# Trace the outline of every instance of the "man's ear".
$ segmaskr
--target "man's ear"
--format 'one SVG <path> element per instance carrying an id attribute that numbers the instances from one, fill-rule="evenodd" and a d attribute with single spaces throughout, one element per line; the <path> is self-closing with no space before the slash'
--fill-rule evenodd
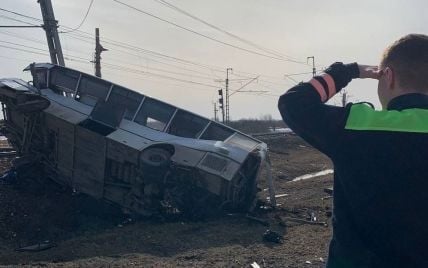
<path id="1" fill-rule="evenodd" d="M 396 83 L 396 79 L 395 74 L 392 68 L 388 67 L 386 67 L 383 72 L 385 77 L 387 89 L 393 90 L 395 87 Z"/>

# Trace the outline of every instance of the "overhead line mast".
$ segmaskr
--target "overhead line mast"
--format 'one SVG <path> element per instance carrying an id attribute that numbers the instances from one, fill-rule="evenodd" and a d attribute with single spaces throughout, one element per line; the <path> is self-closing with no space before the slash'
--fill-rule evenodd
<path id="1" fill-rule="evenodd" d="M 58 65 L 65 66 L 65 64 L 57 29 L 58 27 L 58 21 L 55 20 L 55 18 L 51 0 L 37 0 L 40 5 L 44 24 L 43 27 L 46 33 L 47 40 L 51 59 L 51 62 Z"/>

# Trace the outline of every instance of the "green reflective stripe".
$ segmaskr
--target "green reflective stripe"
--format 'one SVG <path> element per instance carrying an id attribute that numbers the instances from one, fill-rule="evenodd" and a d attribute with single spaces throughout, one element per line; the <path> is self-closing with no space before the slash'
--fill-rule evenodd
<path id="1" fill-rule="evenodd" d="M 345 128 L 351 130 L 369 130 L 407 132 L 428 133 L 428 110 L 415 108 L 398 111 L 391 110 L 389 111 L 377 111 L 365 104 L 354 104 L 351 108 Z"/>

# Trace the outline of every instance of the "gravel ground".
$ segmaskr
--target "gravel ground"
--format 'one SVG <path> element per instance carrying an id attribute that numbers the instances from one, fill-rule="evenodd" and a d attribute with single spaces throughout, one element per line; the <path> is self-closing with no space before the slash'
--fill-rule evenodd
<path id="1" fill-rule="evenodd" d="M 330 225 L 331 199 L 322 199 L 328 195 L 322 190 L 332 185 L 332 174 L 296 182 L 290 181 L 297 176 L 324 170 L 332 167 L 331 161 L 291 133 L 285 137 L 266 140 L 272 150 L 270 155 L 277 194 L 288 194 L 277 199 L 279 206 L 274 210 L 259 209 L 252 215 L 263 220 L 266 224 L 246 218 L 244 214 L 232 214 L 196 222 L 183 219 L 129 219 L 115 207 L 82 195 L 77 195 L 48 181 L 38 180 L 26 180 L 14 185 L 0 184 L 0 264 L 11 267 L 20 266 L 53 267 L 250 267 L 251 263 L 256 262 L 262 267 L 324 267 L 331 231 Z M 15 250 L 24 246 L 38 244 L 47 241 L 56 246 L 41 252 L 19 252 Z M 263 242 L 263 235 L 267 229 L 277 232 L 283 238 L 281 243 Z M 319 222 L 326 222 L 328 226 L 289 221 L 286 217 L 295 217 L 305 220 L 313 213 Z M 3 157 L 0 161 L 0 173 L 9 169 L 10 159 Z M 267 192 L 262 190 L 260 194 L 260 200 L 266 200 Z M 266 189 L 266 183 L 262 181 L 259 188 Z"/>

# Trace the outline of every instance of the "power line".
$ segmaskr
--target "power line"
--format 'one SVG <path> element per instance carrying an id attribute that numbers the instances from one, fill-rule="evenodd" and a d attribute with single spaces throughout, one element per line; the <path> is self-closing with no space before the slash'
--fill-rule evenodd
<path id="1" fill-rule="evenodd" d="M 160 63 L 161 64 L 167 65 L 182 70 L 186 70 L 192 72 L 198 73 L 204 75 L 204 76 L 192 74 L 188 74 L 170 71 L 168 70 L 151 67 L 145 66 L 145 68 L 161 71 L 178 75 L 181 75 L 195 77 L 203 79 L 212 79 L 212 77 L 207 76 L 208 74 L 207 73 L 199 72 L 195 70 L 187 69 L 180 66 L 178 66 L 162 62 L 157 60 L 145 58 L 145 59 Z M 116 49 L 116 51 L 119 51 L 119 52 L 128 54 L 135 57 L 140 57 L 141 55 L 134 54 L 126 51 Z M 117 60 L 115 61 L 120 62 L 135 66 L 141 67 L 143 66 L 139 65 L 133 63 L 125 62 L 121 60 Z M 76 37 L 77 40 L 83 41 L 92 44 L 92 42 Z M 105 43 L 118 46 L 116 44 L 107 41 Z M 114 49 L 110 49 L 111 53 L 115 51 Z M 70 37 L 75 38 L 74 35 Z"/>
<path id="2" fill-rule="evenodd" d="M 185 59 L 175 57 L 158 52 L 146 49 L 125 43 L 116 41 L 112 39 L 107 38 L 103 38 L 103 42 L 107 43 L 114 46 L 123 48 L 137 52 L 148 54 L 154 56 L 167 60 L 173 61 L 180 64 L 184 64 L 196 66 L 207 69 L 213 74 L 213 70 L 223 73 L 224 71 L 222 67 L 208 65 L 199 63 Z M 92 40 L 92 34 L 79 30 L 74 30 L 76 31 L 71 33 L 71 37 L 86 43 L 91 44 L 94 42 L 86 40 L 84 39 L 88 39 Z M 33 17 L 17 12 L 1 8 L 0 10 L 33 20 L 37 21 L 41 21 L 43 20 Z M 177 68 L 194 72 L 198 72 L 199 71 L 187 69 L 179 67 L 169 63 L 162 62 L 152 59 L 148 59 L 150 60 Z M 42 43 L 42 41 L 23 37 L 6 31 L 3 31 L 10 35 L 20 38 L 33 41 L 33 42 Z M 235 71 L 235 75 L 241 76 L 236 73 L 245 73 L 252 76 L 260 75 L 260 74 L 249 73 L 240 71 Z M 13 20 L 32 25 L 36 25 L 28 22 L 23 21 L 15 19 L 6 16 L 2 16 Z M 260 82 L 264 82 L 272 84 L 281 85 L 281 84 L 259 79 Z M 279 80 L 279 78 L 267 75 L 262 74 L 261 76 L 274 78 Z M 65 26 L 60 26 L 66 29 L 70 32 L 72 28 Z M 130 55 L 141 56 L 139 55 L 129 53 Z M 118 50 L 119 52 L 128 53 L 124 51 Z M 205 74 L 206 73 L 199 72 L 201 74 Z M 294 82 L 298 82 L 295 79 Z M 293 75 L 298 75 L 296 74 L 290 74 Z"/>
<path id="3" fill-rule="evenodd" d="M 13 47 L 5 46 L 0 46 L 2 47 L 17 50 L 32 53 L 42 55 L 48 55 L 49 57 L 49 54 L 42 53 L 46 50 L 45 49 L 35 48 L 37 47 L 28 46 L 11 42 L 5 41 L 0 41 L 0 43 L 5 43 L 7 44 L 25 48 L 33 49 L 34 50 L 40 51 L 42 52 L 37 52 L 24 49 L 21 49 Z M 67 55 L 66 59 L 72 61 L 76 61 L 80 60 L 82 62 L 90 62 L 90 61 L 84 58 L 77 56 L 68 54 L 64 54 L 66 57 Z"/>
<path id="4" fill-rule="evenodd" d="M 37 26 L 37 27 L 41 27 L 41 25 L 37 25 L 38 24 L 31 23 L 21 20 L 14 18 L 4 15 L 0 15 L 0 17 L 10 20 L 17 22 L 23 23 L 29 25 L 36 27 Z"/>
<path id="5" fill-rule="evenodd" d="M 208 76 L 203 76 L 178 72 L 176 72 L 159 68 L 150 67 L 146 66 L 145 68 L 149 69 L 166 73 L 169 73 L 182 76 L 194 77 L 197 78 L 210 80 L 213 78 Z M 2 41 L 0 40 L 1 43 L 5 43 L 8 44 L 36 50 L 44 52 L 47 49 L 42 49 L 34 47 L 6 41 Z M 67 54 L 63 54 L 67 56 L 67 60 L 72 60 L 71 56 L 72 57 L 82 60 L 86 61 L 90 61 L 84 58 L 73 55 Z M 134 64 L 121 61 L 123 62 L 123 63 L 136 66 L 141 67 L 141 66 Z M 27 39 L 22 37 L 17 35 L 11 35 L 18 38 Z M 43 44 L 37 40 L 33 40 L 31 41 L 36 42 Z M 29 39 L 27 40 L 31 40 L 31 39 Z"/>
<path id="6" fill-rule="evenodd" d="M 80 28 L 86 20 L 93 4 L 94 0 L 91 0 L 90 4 L 81 22 L 78 26 L 74 28 L 69 31 L 63 32 L 59 32 L 61 33 L 65 33 L 65 34 L 76 31 L 76 30 L 80 29 Z"/>
<path id="7" fill-rule="evenodd" d="M 106 63 L 105 62 L 106 68 L 116 70 L 142 75 L 146 75 L 163 78 L 166 79 L 171 80 L 198 85 L 217 89 L 218 87 L 206 84 L 193 81 L 189 80 L 179 79 L 172 77 L 157 74 L 148 72 L 141 71 L 117 65 Z M 38 52 L 12 47 L 1 45 L 0 46 L 0 47 L 29 53 L 34 54 L 46 56 L 49 56 L 49 54 L 45 53 Z M 72 61 L 86 64 L 90 64 L 89 60 L 84 59 L 84 60 L 69 58 L 70 57 L 65 57 L 65 59 Z M 4 56 L 0 56 L 1 57 L 8 58 Z M 18 60 L 22 60 L 24 59 L 20 59 Z"/>
<path id="8" fill-rule="evenodd" d="M 112 40 L 110 44 L 136 51 L 147 53 L 172 60 L 182 63 L 190 64 L 205 68 L 207 68 L 212 71 L 214 68 L 218 69 L 221 67 L 216 67 L 205 65 L 182 59 L 174 57 L 160 53 L 144 49 L 137 47 L 121 42 L 117 42 L 111 39 L 108 40 Z M 180 75 L 185 75 L 187 74 L 174 72 L 162 69 L 157 68 L 149 67 L 149 69 L 153 69 L 158 71 Z M 72 37 L 79 40 L 88 42 L 88 43 L 92 44 L 92 42 L 84 40 L 90 37 L 80 34 L 76 34 L 84 39 L 80 39 L 77 37 Z M 76 57 L 87 62 L 88 60 L 80 57 L 67 55 L 68 56 L 67 60 L 74 60 L 70 57 Z M 33 47 L 25 46 L 24 47 L 40 50 L 38 51 L 44 51 Z M 41 41 L 36 41 L 33 39 L 29 39 L 35 42 L 41 43 Z M 22 36 L 17 36 L 15 33 L 14 37 L 22 38 Z M 197 77 L 198 76 L 192 75 L 187 76 Z M 82 32 L 85 34 L 89 35 L 88 33 Z M 221 72 L 223 70 L 217 70 Z M 199 78 L 203 78 L 200 75 Z M 27 21 L 23 23 L 28 23 Z M 172 67 L 177 67 L 176 65 Z M 190 71 L 195 71 L 194 69 Z M 208 77 L 203 77 L 208 79 Z M 22 22 L 24 21 L 19 21 Z M 65 27 L 68 28 L 70 27 Z M 80 32 L 82 31 L 77 31 Z M 72 33 L 75 34 L 77 33 Z M 20 44 L 15 44 L 18 45 Z M 167 63 L 162 63 L 165 64 Z M 268 82 L 270 81 L 265 81 Z"/>
<path id="9" fill-rule="evenodd" d="M 16 38 L 32 42 L 43 45 L 47 51 L 48 49 L 46 46 L 46 42 L 39 39 L 32 38 L 20 35 L 20 34 L 13 33 L 8 31 L 1 31 L 0 29 L 0 34 L 2 34 Z M 85 54 L 85 55 L 88 54 L 80 51 L 79 51 L 74 50 L 75 53 L 82 54 L 82 55 Z M 68 48 L 67 50 L 69 50 Z"/>
<path id="10" fill-rule="evenodd" d="M 41 22 L 43 21 L 41 19 L 26 15 L 24 15 L 24 14 L 9 10 L 2 8 L 0 8 L 0 10 L 5 12 L 17 15 L 23 17 L 27 18 Z"/>
<path id="11" fill-rule="evenodd" d="M 170 60 L 172 61 L 200 67 L 205 68 L 209 70 L 215 70 L 219 72 L 224 72 L 223 67 L 214 66 L 198 63 L 193 61 L 172 56 L 162 53 L 151 50 L 145 49 L 137 46 L 107 38 L 102 38 L 103 43 L 109 44 L 118 47 L 130 50 L 135 52 L 139 52 L 156 56 L 161 58 Z M 92 36 L 86 36 L 80 33 L 79 37 L 82 38 L 91 39 L 92 41 Z M 76 31 L 83 33 L 87 35 L 91 35 L 88 33 L 80 30 Z M 69 27 L 62 26 L 61 27 L 67 28 Z M 83 42 L 89 42 L 88 40 Z M 71 35 L 76 34 L 75 32 Z"/>
<path id="12" fill-rule="evenodd" d="M 152 67 L 146 66 L 142 66 L 135 64 L 130 63 L 121 61 L 116 61 L 120 63 L 121 62 L 129 65 L 136 66 L 142 68 L 150 69 L 156 71 L 173 74 L 175 75 L 192 77 L 202 79 L 208 80 L 212 80 L 213 78 L 211 77 L 198 75 L 194 75 L 180 72 L 176 72 L 159 68 Z"/>
<path id="13" fill-rule="evenodd" d="M 108 63 L 104 63 L 105 66 L 109 66 L 113 68 L 117 68 L 117 70 L 119 70 L 136 73 L 137 74 L 147 75 L 159 77 L 171 80 L 188 83 L 195 84 L 207 87 L 214 88 L 219 88 L 216 86 L 207 84 L 193 81 L 189 80 L 181 79 L 173 77 L 163 75 L 144 71 L 126 67 L 118 65 Z"/>
<path id="14" fill-rule="evenodd" d="M 174 26 L 183 30 L 187 31 L 205 38 L 218 43 L 240 50 L 253 54 L 265 57 L 283 61 L 290 61 L 290 60 L 278 57 L 268 55 L 252 50 L 241 47 L 222 41 L 206 35 L 198 32 L 189 28 L 185 27 L 155 15 L 128 4 L 120 1 L 118 0 L 111 0 L 132 9 L 161 21 Z"/>
<path id="15" fill-rule="evenodd" d="M 139 52 L 151 55 L 183 64 L 188 64 L 208 69 L 212 72 L 214 70 L 218 72 L 225 73 L 222 67 L 203 64 L 192 61 L 185 59 L 179 58 L 154 51 L 142 48 L 137 46 L 107 38 L 103 38 L 102 41 L 107 44 L 133 51 L 134 52 Z M 82 34 L 74 33 L 71 35 L 72 37 L 82 41 L 87 42 L 92 44 L 92 42 L 83 39 L 92 39 L 89 33 L 79 30 L 78 32 Z M 251 73 L 240 71 L 235 71 L 234 75 L 241 76 L 236 73 L 241 73 L 251 75 L 250 79 L 255 76 L 259 75 L 270 78 L 279 79 L 284 79 L 281 78 L 263 74 L 259 74 Z M 129 55 L 137 56 L 137 55 L 122 51 L 120 52 L 131 54 Z M 79 37 L 72 36 L 77 34 Z"/>
<path id="16" fill-rule="evenodd" d="M 284 55 L 280 53 L 270 49 L 266 48 L 255 43 L 251 41 L 245 39 L 227 31 L 202 19 L 176 6 L 164 0 L 153 0 L 174 10 L 178 11 L 178 12 L 183 14 L 212 28 L 223 33 L 244 43 L 259 49 L 263 51 L 276 56 L 277 57 L 288 59 L 286 60 L 289 61 L 301 64 L 308 65 L 304 62 L 295 60 L 291 57 L 287 55 Z"/>
<path id="17" fill-rule="evenodd" d="M 33 61 L 30 59 L 24 59 L 20 58 L 12 57 L 1 55 L 0 54 L 0 58 L 3 58 L 12 60 L 16 60 L 20 61 L 27 62 L 27 63 Z"/>
<path id="18" fill-rule="evenodd" d="M 14 43 L 15 42 L 2 41 L 0 40 L 1 43 L 5 43 L 11 45 L 19 46 L 21 47 L 28 48 L 44 52 L 46 51 L 45 49 L 35 48 L 37 47 L 28 46 L 20 44 Z"/>
<path id="19" fill-rule="evenodd" d="M 1 47 L 14 50 L 30 53 L 35 54 L 46 56 L 48 56 L 49 58 L 50 55 L 46 53 L 37 52 L 24 49 L 16 48 L 8 46 L 2 45 L 0 45 L 0 47 Z"/>

